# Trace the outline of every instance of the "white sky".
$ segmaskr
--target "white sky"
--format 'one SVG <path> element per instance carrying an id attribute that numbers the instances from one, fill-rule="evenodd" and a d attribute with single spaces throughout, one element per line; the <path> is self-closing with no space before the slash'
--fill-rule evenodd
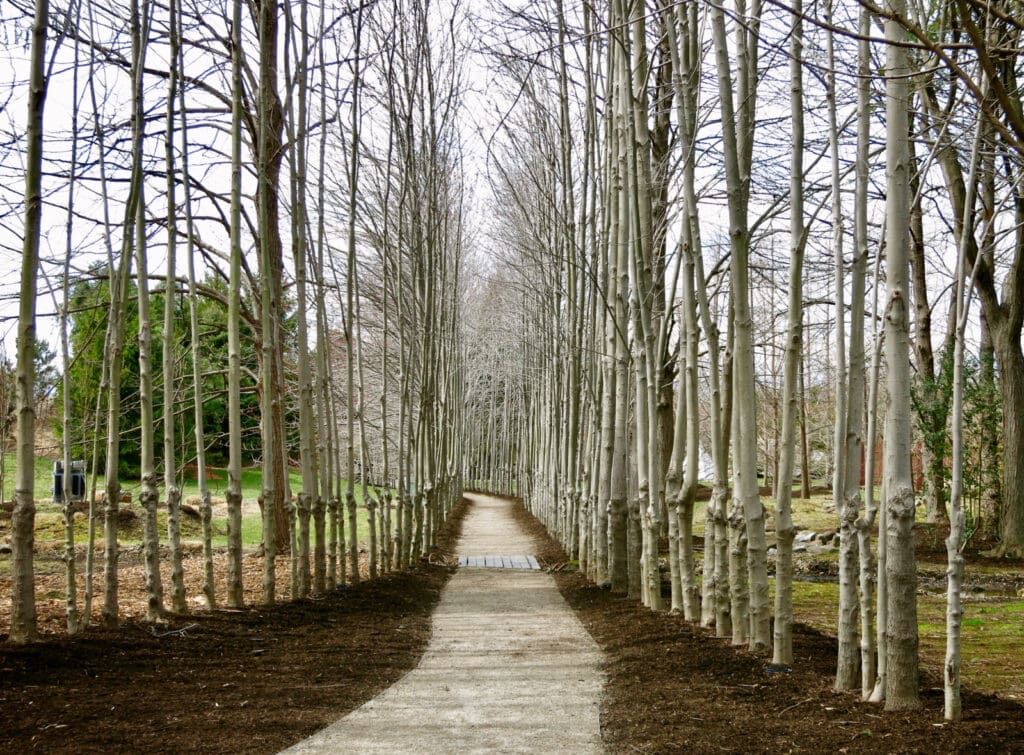
<path id="1" fill-rule="evenodd" d="M 488 59 L 477 51 L 465 58 L 467 89 L 462 133 L 467 185 L 471 192 L 470 204 L 473 214 L 474 235 L 484 255 L 495 254 L 493 236 L 488 227 L 494 214 L 489 211 L 494 199 L 490 191 L 485 141 L 493 137 L 499 119 L 507 111 L 509 88 L 488 69 Z M 21 192 L 16 169 L 20 156 L 17 151 L 0 160 L 4 167 L 0 196 L 0 342 L 8 354 L 13 354 L 14 315 L 20 265 Z M 3 108 L 0 112 L 0 144 L 23 133 L 26 118 L 23 81 L 27 73 L 27 51 L 22 37 L 10 37 L 11 23 L 7 23 L 8 36 L 0 40 L 0 98 Z M 72 118 L 72 94 L 70 68 L 72 48 L 66 44 L 59 55 L 46 106 L 45 121 L 48 133 L 65 131 Z M 76 246 L 87 243 L 94 250 L 88 255 L 77 254 L 73 263 L 80 268 L 104 256 L 95 219 L 100 216 L 97 200 L 88 201 L 86 192 L 96 190 L 83 188 L 78 195 L 83 218 L 76 220 Z M 51 207 L 45 212 L 42 256 L 62 259 L 65 246 L 64 213 Z M 56 325 L 53 299 L 45 292 L 38 299 L 39 335 L 56 347 Z M 929 220 L 933 244 L 944 249 L 942 263 L 947 269 L 935 272 L 936 290 L 952 265 L 953 253 L 937 213 Z M 106 113 L 127 113 L 127 77 L 105 68 L 107 90 L 117 99 Z M 770 162 L 786 161 L 784 138 L 789 128 L 782 122 L 777 130 L 760 129 L 759 137 L 772 139 L 772 146 L 758 145 Z M 702 216 L 705 243 L 723 235 L 725 223 L 719 204 L 708 203 Z M 820 85 L 810 71 L 805 82 L 808 90 L 808 130 L 821 126 Z M 759 115 L 784 120 L 789 103 L 765 91 Z M 192 170 L 205 169 L 203 180 L 222 188 L 227 184 L 225 165 L 203 165 L 196 155 Z M 816 243 L 810 253 L 817 260 L 831 254 L 827 247 L 831 234 L 824 222 L 830 214 L 827 208 L 819 217 L 818 237 L 825 240 L 824 246 Z M 785 78 L 788 64 L 784 54 L 769 51 L 764 60 L 771 76 Z M 156 236 L 150 254 L 151 272 L 164 271 L 163 242 Z M 782 36 L 787 19 L 766 14 L 765 35 Z M 706 94 L 710 108 L 703 137 L 712 139 L 717 129 L 715 100 Z M 150 179 L 151 214 L 162 212 L 162 199 L 155 194 L 163 180 Z M 194 139 L 224 145 L 224 135 L 196 129 Z M 203 224 L 204 237 L 214 245 L 224 244 L 214 224 Z M 520 53 L 535 41 L 510 33 L 508 40 Z M 482 23 L 465 27 L 466 38 L 492 27 Z M 198 74 L 206 64 L 193 54 L 189 59 L 190 70 Z M 150 139 L 153 157 L 162 159 L 162 139 Z M 786 243 L 781 236 L 773 243 L 780 257 L 784 258 Z M 775 220 L 775 228 L 783 233 L 788 222 L 784 215 Z M 47 285 L 46 273 L 56 269 L 49 264 L 38 282 L 42 291 Z M 111 219 L 116 226 L 120 221 L 120 207 L 114 203 Z M 709 167 L 703 173 L 708 182 L 720 180 Z M 829 167 L 826 159 L 816 171 L 820 180 Z M 162 121 L 154 121 L 149 128 L 151 134 L 162 130 Z M 881 203 L 874 204 L 873 221 L 879 222 Z M 944 317 L 936 317 L 936 331 L 944 326 Z M 817 201 L 811 196 L 807 208 L 810 213 Z M 808 57 L 820 62 L 820 55 L 811 50 Z M 473 3 L 470 7 L 486 9 L 487 3 Z M 580 5 L 571 3 L 566 5 L 570 14 Z M 51 189 L 60 182 L 52 178 L 47 184 Z M 545 6 L 525 4 L 536 12 Z M 944 312 L 944 305 L 938 303 L 937 312 Z M 852 249 L 852 239 L 847 240 L 847 250 Z M 48 145 L 52 156 L 57 145 Z M 775 170 L 789 171 L 776 163 Z M 852 180 L 845 185 L 852 191 Z"/>

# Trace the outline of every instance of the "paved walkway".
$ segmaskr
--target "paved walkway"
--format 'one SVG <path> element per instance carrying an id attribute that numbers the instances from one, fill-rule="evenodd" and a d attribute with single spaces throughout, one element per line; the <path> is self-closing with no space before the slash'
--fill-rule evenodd
<path id="1" fill-rule="evenodd" d="M 419 666 L 385 692 L 286 752 L 291 753 L 351 753 L 374 752 L 405 753 L 583 753 L 600 752 L 599 703 L 603 680 L 600 651 L 559 594 L 552 576 L 541 571 L 463 567 L 449 581 L 433 616 L 433 635 Z M 456 553 L 461 556 L 523 556 L 533 554 L 533 542 L 511 518 L 508 502 L 487 496 L 466 494 L 473 504 L 467 515 Z"/>

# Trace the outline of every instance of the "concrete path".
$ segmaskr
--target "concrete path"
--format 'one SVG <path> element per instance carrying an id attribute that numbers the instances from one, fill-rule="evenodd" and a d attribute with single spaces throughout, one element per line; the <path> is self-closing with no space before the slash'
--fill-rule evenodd
<path id="1" fill-rule="evenodd" d="M 352 753 L 375 752 L 404 753 L 583 753 L 600 752 L 599 703 L 603 680 L 600 651 L 559 594 L 552 576 L 540 571 L 463 567 L 451 578 L 434 613 L 432 638 L 419 666 L 382 694 L 286 752 L 291 753 Z M 461 556 L 533 554 L 533 542 L 513 521 L 506 501 L 486 496 L 466 494 L 472 501 L 456 551 Z"/>

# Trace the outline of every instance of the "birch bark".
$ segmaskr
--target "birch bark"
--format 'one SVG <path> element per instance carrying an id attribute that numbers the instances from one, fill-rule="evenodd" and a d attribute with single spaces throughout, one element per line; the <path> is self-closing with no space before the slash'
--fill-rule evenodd
<path id="1" fill-rule="evenodd" d="M 242 502 L 241 366 L 240 328 L 241 322 L 241 206 L 242 174 L 241 159 L 242 129 L 241 18 L 242 0 L 233 0 L 231 33 L 232 101 L 231 137 L 231 196 L 229 216 L 230 250 L 227 335 L 228 349 L 228 428 L 229 443 L 228 480 L 226 493 L 228 542 L 227 549 L 227 605 L 233 609 L 243 606 L 241 514 Z"/>
<path id="2" fill-rule="evenodd" d="M 798 402 L 797 381 L 803 349 L 803 259 L 806 238 L 803 195 L 804 113 L 803 86 L 803 0 L 793 0 L 790 43 L 791 107 L 792 148 L 790 183 L 790 252 L 788 318 L 783 381 L 782 420 L 775 511 L 775 525 L 777 541 L 773 664 L 789 667 L 793 662 L 792 641 L 793 606 L 792 601 L 793 564 L 792 559 L 795 530 L 792 519 L 791 503 L 796 451 L 796 426 L 798 418 Z"/>
<path id="3" fill-rule="evenodd" d="M 733 435 L 734 463 L 733 549 L 736 556 L 744 548 L 749 586 L 750 633 L 742 626 L 744 617 L 733 615 L 733 641 L 748 640 L 751 650 L 768 649 L 771 639 L 764 508 L 758 496 L 756 401 L 753 364 L 752 325 L 749 302 L 749 233 L 747 211 L 757 75 L 757 22 L 760 6 L 756 0 L 749 16 L 742 0 L 737 5 L 737 16 L 745 21 L 738 32 L 737 58 L 739 110 L 733 110 L 734 95 L 723 7 L 713 4 L 711 15 L 722 118 L 731 246 L 731 289 L 735 322 L 733 349 L 735 431 Z M 733 578 L 733 613 L 744 608 L 744 596 Z M 745 530 L 741 532 L 735 523 L 742 518 Z"/>
<path id="4" fill-rule="evenodd" d="M 885 690 L 886 710 L 916 709 L 921 706 L 918 696 L 918 639 L 914 537 L 914 494 L 910 465 L 910 441 L 911 437 L 908 300 L 909 242 L 909 151 L 908 147 L 909 67 L 902 26 L 891 18 L 886 20 L 886 158 L 887 190 L 886 207 L 887 303 L 885 315 L 885 342 L 887 407 L 885 425 L 884 503 L 888 521 L 886 578 L 888 585 L 888 611 L 886 631 L 887 673 Z M 903 17 L 906 11 L 906 0 L 887 0 L 886 9 L 895 17 Z"/>
<path id="5" fill-rule="evenodd" d="M 12 578 L 10 639 L 16 643 L 26 643 L 37 639 L 37 628 L 33 558 L 35 511 L 34 491 L 35 437 L 35 321 L 36 283 L 41 232 L 41 185 L 44 138 L 43 117 L 47 88 L 45 72 L 46 36 L 49 8 L 47 0 L 36 0 L 31 40 L 28 108 L 24 231 L 19 305 L 16 376 L 17 385 L 16 462 L 14 509 L 12 516 Z M 65 468 L 65 478 L 71 470 Z"/>

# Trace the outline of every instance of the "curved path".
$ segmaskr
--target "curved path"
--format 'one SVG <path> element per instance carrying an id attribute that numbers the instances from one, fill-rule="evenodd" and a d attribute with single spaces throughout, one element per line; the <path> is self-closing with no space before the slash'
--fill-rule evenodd
<path id="1" fill-rule="evenodd" d="M 419 666 L 385 692 L 286 752 L 290 753 L 539 752 L 582 753 L 601 751 L 599 704 L 603 680 L 600 651 L 559 594 L 552 576 L 541 571 L 463 567 L 448 581 L 433 617 L 432 638 Z M 472 501 L 456 551 L 459 556 L 525 556 L 533 553 L 533 540 L 522 532 L 509 513 L 510 502 L 488 496 L 467 494 Z"/>

